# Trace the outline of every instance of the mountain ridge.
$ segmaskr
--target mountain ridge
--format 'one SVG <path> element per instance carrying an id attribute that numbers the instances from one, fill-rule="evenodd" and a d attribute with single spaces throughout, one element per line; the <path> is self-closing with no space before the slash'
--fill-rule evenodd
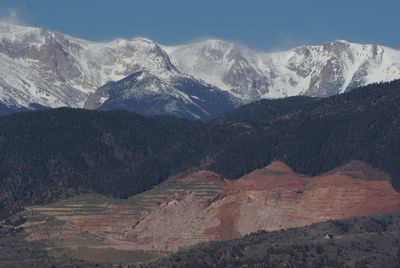
<path id="1" fill-rule="evenodd" d="M 400 51 L 382 46 L 357 44 L 341 40 L 326 43 L 320 46 L 302 46 L 290 50 L 272 53 L 256 51 L 237 44 L 215 39 L 177 46 L 165 46 L 146 38 L 118 39 L 108 42 L 97 42 L 80 39 L 39 28 L 0 23 L 0 101 L 7 106 L 31 108 L 30 104 L 36 103 L 45 107 L 57 107 L 96 108 L 100 106 L 108 99 L 108 95 L 97 92 L 110 81 L 119 81 L 137 72 L 148 72 L 173 91 L 175 80 L 187 80 L 196 85 L 197 91 L 205 94 L 204 102 L 214 97 L 209 92 L 210 87 L 225 94 L 220 94 L 221 104 L 224 100 L 227 104 L 220 112 L 228 111 L 243 104 L 265 98 L 277 98 L 298 95 L 324 97 L 342 93 L 356 87 L 375 82 L 389 81 L 400 77 Z M 159 112 L 187 116 L 190 108 L 184 107 L 182 112 L 170 113 L 164 108 Z M 134 96 L 127 97 L 123 94 L 118 98 L 136 103 L 138 99 Z M 164 92 L 157 95 L 161 99 L 169 98 L 174 99 L 174 95 Z M 88 97 L 100 95 L 95 105 L 88 103 Z M 199 112 L 189 118 L 204 118 L 204 114 Z M 185 106 L 187 97 L 180 97 L 179 102 Z M 206 108 L 206 112 L 213 116 L 218 114 Z M 154 105 L 146 104 L 147 108 L 152 109 Z M 186 95 L 184 91 L 178 90 L 182 96 Z M 119 108 L 117 103 L 112 108 Z"/>
<path id="2" fill-rule="evenodd" d="M 167 185 L 159 185 L 147 191 L 123 200 L 110 199 L 100 195 L 84 195 L 50 204 L 27 207 L 23 213 L 28 219 L 23 225 L 29 234 L 28 240 L 60 240 L 59 247 L 63 247 L 63 241 L 69 240 L 68 248 L 85 233 L 89 233 L 97 241 L 101 241 L 102 247 L 126 250 L 138 250 L 173 251 L 203 242 L 238 238 L 262 230 L 272 231 L 308 225 L 314 223 L 358 216 L 365 216 L 381 213 L 397 212 L 400 204 L 400 194 L 393 189 L 388 180 L 372 180 L 368 173 L 356 178 L 351 175 L 359 170 L 349 169 L 349 174 L 333 172 L 316 177 L 310 177 L 294 173 L 285 163 L 275 161 L 265 168 L 257 169 L 234 181 L 222 180 L 219 175 L 209 171 L 202 170 Z M 67 228 L 52 229 L 42 217 L 51 217 Z M 365 172 L 374 169 L 364 163 Z"/>
<path id="3" fill-rule="evenodd" d="M 344 94 L 316 100 L 302 97 L 293 97 L 286 100 L 267 100 L 255 103 L 255 110 L 249 105 L 230 115 L 208 123 L 167 116 L 147 117 L 125 111 L 99 111 L 65 108 L 21 113 L 0 117 L 0 193 L 0 217 L 5 216 L 22 205 L 53 201 L 83 193 L 93 192 L 121 198 L 146 190 L 170 178 L 204 169 L 210 170 L 230 179 L 236 179 L 255 169 L 264 167 L 273 160 L 279 160 L 289 164 L 295 172 L 312 176 L 321 174 L 352 160 L 361 160 L 389 175 L 394 189 L 400 191 L 400 171 L 397 159 L 399 144 L 399 100 L 400 80 L 393 82 L 366 86 Z M 274 108 L 275 112 L 270 117 L 264 112 Z"/>

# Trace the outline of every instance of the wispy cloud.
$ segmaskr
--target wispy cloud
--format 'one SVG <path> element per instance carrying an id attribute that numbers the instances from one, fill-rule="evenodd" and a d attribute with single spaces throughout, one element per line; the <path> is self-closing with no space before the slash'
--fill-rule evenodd
<path id="1" fill-rule="evenodd" d="M 268 50 L 268 52 L 277 52 L 295 48 L 296 47 L 306 45 L 321 45 L 318 43 L 316 43 L 310 40 L 305 37 L 300 37 L 296 36 L 296 37 L 286 34 L 282 33 L 275 41 L 274 44 L 272 44 Z"/>
<path id="2" fill-rule="evenodd" d="M 18 10 L 14 8 L 0 8 L 0 21 L 3 22 L 20 25 L 26 25 L 26 23 L 21 17 L 19 14 Z"/>

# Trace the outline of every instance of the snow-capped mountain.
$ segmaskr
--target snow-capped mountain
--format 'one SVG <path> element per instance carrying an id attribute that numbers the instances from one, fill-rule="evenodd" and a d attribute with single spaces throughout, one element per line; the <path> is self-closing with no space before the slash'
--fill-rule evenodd
<path id="1" fill-rule="evenodd" d="M 97 100 L 106 99 L 105 102 L 96 107 L 101 110 L 118 109 L 123 109 L 146 115 L 155 115 L 166 114 L 195 119 L 211 119 L 217 115 L 232 110 L 237 107 L 240 102 L 230 94 L 210 85 L 205 84 L 189 77 L 181 76 L 177 76 L 171 77 L 168 81 L 146 71 L 139 71 L 117 82 L 110 82 L 97 90 L 95 94 L 90 95 L 88 102 L 101 103 Z"/>
<path id="2" fill-rule="evenodd" d="M 175 68 L 165 51 L 156 43 L 148 39 L 138 38 L 131 40 L 119 39 L 104 43 L 98 43 L 74 38 L 67 35 L 47 31 L 37 28 L 0 23 L 0 101 L 10 107 L 31 107 L 33 103 L 48 107 L 83 107 L 91 109 L 108 107 L 109 109 L 124 108 L 146 114 L 168 114 L 181 115 L 191 118 L 208 118 L 214 115 L 216 110 L 220 113 L 230 110 L 239 105 L 239 101 L 230 94 L 191 76 L 182 73 Z M 139 83 L 130 83 L 131 88 L 124 90 L 120 87 L 126 82 L 125 78 L 140 71 L 153 79 L 145 79 Z M 154 101 L 144 105 L 145 95 Z M 198 91 L 188 94 L 189 89 L 185 85 Z M 211 103 L 218 103 L 218 108 L 209 107 Z M 108 100 L 110 91 L 114 99 Z M 114 86 L 116 90 L 109 90 L 110 85 Z M 121 80 L 121 83 L 108 83 Z M 123 94 L 117 98 L 117 92 Z M 131 107 L 127 107 L 127 103 L 131 103 Z M 156 99 L 165 101 L 156 102 Z"/>
<path id="3" fill-rule="evenodd" d="M 241 104 L 264 98 L 273 98 L 297 95 L 327 96 L 344 92 L 358 86 L 374 82 L 387 81 L 400 78 L 400 51 L 381 46 L 356 44 L 343 41 L 335 41 L 319 46 L 304 46 L 287 51 L 271 53 L 254 51 L 240 45 L 219 40 L 210 40 L 179 46 L 163 46 L 144 38 L 137 38 L 132 40 L 120 39 L 109 42 L 95 42 L 84 40 L 38 28 L 19 26 L 0 22 L 0 110 L 4 107 L 16 108 L 49 107 L 59 107 L 63 106 L 107 109 L 123 108 L 147 114 L 171 114 L 194 118 L 209 118 L 219 113 L 227 111 Z"/>
<path id="4" fill-rule="evenodd" d="M 217 86 L 222 89 L 232 93 L 246 102 L 254 101 L 263 98 L 273 98 L 300 95 L 316 96 L 321 97 L 342 93 L 356 87 L 376 82 L 388 81 L 400 78 L 400 51 L 381 46 L 357 44 L 339 40 L 327 43 L 321 46 L 303 46 L 288 51 L 269 53 L 252 51 L 239 45 L 218 40 L 208 40 L 201 42 L 187 45 L 171 47 L 163 47 L 169 55 L 173 64 L 180 70 Z"/>
<path id="5" fill-rule="evenodd" d="M 119 80 L 137 71 L 147 69 L 160 76 L 167 77 L 176 72 L 164 51 L 154 42 L 144 39 L 135 39 L 130 41 L 121 39 L 106 43 L 97 43 L 78 39 L 65 35 L 46 31 L 40 28 L 24 27 L 0 23 L 0 50 L 2 79 L 1 86 L 0 99 L 8 104 L 25 106 L 31 103 L 38 103 L 45 106 L 56 107 L 62 106 L 83 107 L 89 93 L 93 93 L 96 89 L 109 81 Z"/>
<path id="6" fill-rule="evenodd" d="M 256 100 L 268 92 L 271 85 L 269 75 L 264 70 L 265 68 L 261 66 L 260 59 L 257 53 L 239 45 L 219 40 L 207 40 L 202 42 L 180 46 L 170 47 L 163 47 L 170 56 L 172 63 L 181 71 L 192 75 L 233 94 L 245 102 Z"/>

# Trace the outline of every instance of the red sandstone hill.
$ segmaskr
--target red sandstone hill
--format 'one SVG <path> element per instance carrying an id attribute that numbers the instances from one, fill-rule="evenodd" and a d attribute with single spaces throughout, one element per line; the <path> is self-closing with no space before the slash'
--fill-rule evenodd
<path id="1" fill-rule="evenodd" d="M 32 219 L 24 225 L 30 229 L 31 234 L 30 239 L 68 239 L 69 246 L 72 240 L 84 234 L 102 242 L 96 247 L 130 250 L 163 250 L 172 251 L 201 242 L 213 240 L 237 238 L 262 229 L 271 230 L 301 226 L 328 220 L 398 211 L 400 210 L 400 195 L 391 186 L 387 175 L 359 161 L 353 162 L 317 177 L 309 177 L 295 173 L 282 162 L 274 162 L 264 168 L 255 170 L 235 181 L 222 180 L 219 175 L 209 171 L 200 171 L 187 177 L 133 197 L 124 202 L 95 198 L 77 202 L 73 200 L 40 207 L 31 207 L 33 215 L 51 215 L 65 223 L 55 229 L 49 228 L 45 222 L 36 222 Z M 101 213 L 93 209 L 93 207 L 101 208 Z M 88 206 L 90 210 L 81 211 Z"/>

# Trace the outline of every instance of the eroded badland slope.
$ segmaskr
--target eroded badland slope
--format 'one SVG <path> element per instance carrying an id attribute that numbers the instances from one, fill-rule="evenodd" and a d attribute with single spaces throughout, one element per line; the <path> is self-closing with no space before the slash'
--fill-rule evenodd
<path id="1" fill-rule="evenodd" d="M 207 241 L 236 238 L 261 230 L 275 230 L 308 225 L 329 220 L 399 211 L 400 207 L 400 195 L 391 186 L 387 175 L 359 161 L 353 161 L 346 165 L 316 177 L 309 177 L 295 173 L 287 166 L 280 162 L 274 162 L 264 168 L 255 170 L 235 181 L 229 181 L 210 171 L 200 171 L 184 178 L 174 180 L 143 193 L 124 200 L 111 199 L 98 195 L 86 195 L 43 206 L 29 206 L 25 212 L 29 219 L 23 225 L 29 234 L 27 240 L 46 241 L 50 248 L 61 248 L 75 255 L 71 249 L 88 248 L 100 251 L 105 250 L 167 252 L 173 251 Z"/>

